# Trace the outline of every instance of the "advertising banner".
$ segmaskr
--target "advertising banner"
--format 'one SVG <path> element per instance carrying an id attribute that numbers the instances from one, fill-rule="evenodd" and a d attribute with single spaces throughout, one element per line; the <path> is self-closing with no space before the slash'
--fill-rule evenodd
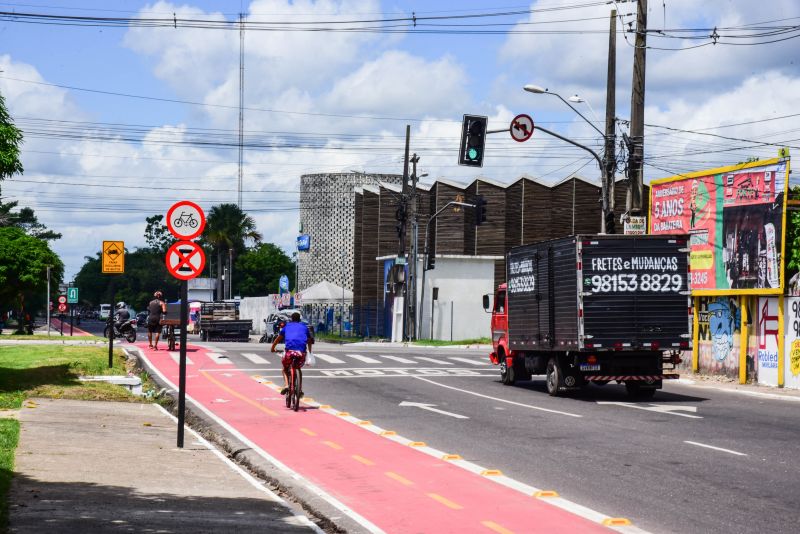
<path id="1" fill-rule="evenodd" d="M 777 159 L 767 160 L 666 178 L 651 182 L 650 234 L 688 234 L 690 243 L 691 287 L 695 295 L 766 293 L 780 293 L 784 284 L 782 275 L 785 199 L 789 170 L 788 160 Z"/>
<path id="2" fill-rule="evenodd" d="M 785 312 L 784 317 L 785 332 L 784 383 L 784 387 L 800 389 L 800 297 L 788 297 L 784 299 Z"/>
<path id="3" fill-rule="evenodd" d="M 779 358 L 778 351 L 779 336 L 778 305 L 778 297 L 761 297 L 757 299 L 756 320 L 757 362 L 756 361 L 758 383 L 773 386 L 778 386 L 778 362 Z"/>

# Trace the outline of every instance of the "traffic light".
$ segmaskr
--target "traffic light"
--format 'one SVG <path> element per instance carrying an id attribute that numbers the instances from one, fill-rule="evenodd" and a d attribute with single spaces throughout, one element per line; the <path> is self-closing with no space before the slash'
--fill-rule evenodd
<path id="1" fill-rule="evenodd" d="M 462 133 L 460 150 L 459 155 L 459 165 L 473 166 L 482 167 L 488 118 L 483 116 L 464 115 L 462 127 Z"/>
<path id="2" fill-rule="evenodd" d="M 483 196 L 478 195 L 475 200 L 475 225 L 478 226 L 486 221 L 486 205 L 487 203 Z"/>
<path id="3" fill-rule="evenodd" d="M 431 270 L 435 268 L 435 255 L 433 254 L 428 254 L 426 258 L 426 261 L 425 270 Z"/>
<path id="4" fill-rule="evenodd" d="M 610 211 L 605 214 L 605 234 L 616 234 L 615 223 L 615 214 Z"/>

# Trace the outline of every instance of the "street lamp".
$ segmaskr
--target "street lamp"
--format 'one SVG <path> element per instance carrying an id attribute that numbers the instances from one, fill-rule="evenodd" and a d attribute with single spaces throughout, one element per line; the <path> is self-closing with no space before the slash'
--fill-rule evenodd
<path id="1" fill-rule="evenodd" d="M 601 233 L 606 234 L 606 218 L 610 210 L 609 190 L 610 192 L 609 181 L 606 166 L 596 152 L 588 147 L 547 129 L 537 125 L 536 129 L 590 152 L 597 161 L 601 171 L 601 186 L 602 194 Z M 549 94 L 557 97 L 569 107 L 602 136 L 605 141 L 606 135 L 601 131 L 581 113 L 558 93 L 548 91 L 548 89 L 534 84 L 528 84 L 523 87 L 525 91 L 535 94 Z"/>
<path id="2" fill-rule="evenodd" d="M 589 102 L 583 98 L 576 94 L 568 98 L 569 101 L 575 103 L 585 103 L 589 109 L 596 123 L 600 121 Z"/>

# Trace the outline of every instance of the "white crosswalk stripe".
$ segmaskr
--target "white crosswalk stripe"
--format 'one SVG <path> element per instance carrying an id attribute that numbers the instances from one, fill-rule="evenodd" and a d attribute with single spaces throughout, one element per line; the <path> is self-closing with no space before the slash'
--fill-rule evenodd
<path id="1" fill-rule="evenodd" d="M 418 360 L 420 360 L 429 362 L 434 363 L 438 365 L 453 365 L 452 363 L 444 361 L 441 359 L 437 359 L 425 357 L 414 357 Z"/>
<path id="2" fill-rule="evenodd" d="M 417 362 L 413 360 L 405 358 L 395 356 L 387 355 L 380 355 L 381 358 L 389 359 L 400 363 L 409 364 L 416 364 Z"/>
<path id="3" fill-rule="evenodd" d="M 450 360 L 466 363 L 473 365 L 480 366 L 489 365 L 489 362 L 487 362 L 471 359 L 455 357 L 449 357 Z"/>
<path id="4" fill-rule="evenodd" d="M 381 363 L 379 360 L 365 356 L 356 354 L 347 354 L 346 356 L 363 362 L 366 363 L 372 363 L 374 364 Z"/>
<path id="5" fill-rule="evenodd" d="M 180 363 L 180 353 L 176 351 L 177 352 L 174 352 L 170 351 L 169 354 L 171 358 L 176 362 L 174 363 Z M 186 359 L 186 364 L 189 365 L 193 365 L 193 363 L 191 359 L 187 356 Z"/>
<path id="6" fill-rule="evenodd" d="M 270 363 L 266 359 L 254 353 L 242 353 L 243 358 L 244 357 L 253 363 L 258 364 L 263 364 Z"/>
<path id="7" fill-rule="evenodd" d="M 218 353 L 210 352 L 206 354 L 217 364 L 222 365 L 231 365 L 234 363 L 230 359 L 223 355 Z"/>
<path id="8" fill-rule="evenodd" d="M 314 352 L 314 356 L 319 359 L 326 362 L 334 364 L 342 364 L 346 362 L 336 357 L 325 354 Z"/>

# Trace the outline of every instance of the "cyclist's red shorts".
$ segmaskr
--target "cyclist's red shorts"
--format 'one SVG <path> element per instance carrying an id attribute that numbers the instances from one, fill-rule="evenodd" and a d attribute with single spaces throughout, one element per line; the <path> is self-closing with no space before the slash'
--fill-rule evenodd
<path id="1" fill-rule="evenodd" d="M 292 358 L 296 359 L 295 367 L 303 367 L 305 363 L 306 359 L 306 353 L 304 352 L 292 350 L 286 350 L 282 357 L 282 364 L 284 368 L 288 368 L 291 364 Z"/>

